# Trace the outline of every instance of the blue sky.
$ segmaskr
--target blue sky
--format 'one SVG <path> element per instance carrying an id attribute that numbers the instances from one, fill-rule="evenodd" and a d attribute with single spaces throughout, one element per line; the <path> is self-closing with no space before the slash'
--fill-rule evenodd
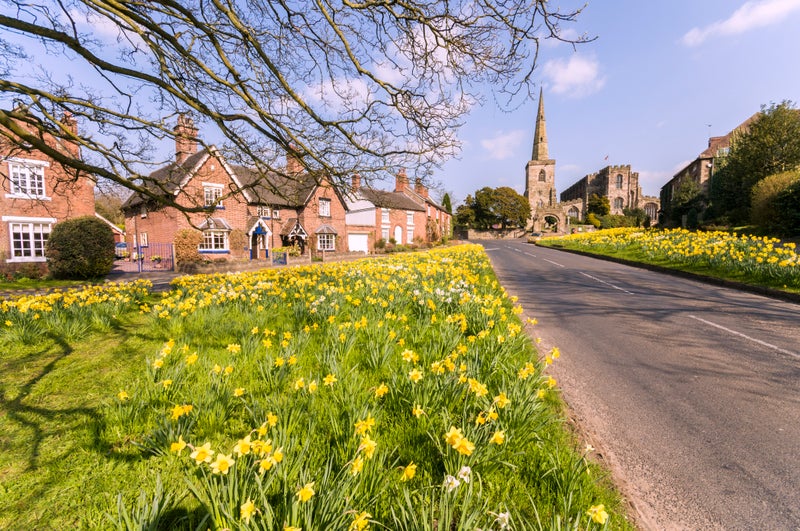
<path id="1" fill-rule="evenodd" d="M 590 174 L 609 164 L 630 164 L 639 174 L 644 194 L 653 195 L 678 171 L 707 147 L 708 137 L 724 135 L 767 103 L 791 100 L 800 107 L 800 0 L 676 0 L 669 2 L 641 0 L 591 0 L 570 31 L 598 36 L 594 42 L 579 46 L 576 51 L 566 44 L 544 46 L 535 76 L 543 88 L 550 157 L 556 160 L 556 186 L 558 194 L 586 174 Z M 510 113 L 499 110 L 493 104 L 474 109 L 459 134 L 464 144 L 460 159 L 448 162 L 436 176 L 456 204 L 483 186 L 509 186 L 524 192 L 524 168 L 531 156 L 537 101 L 533 100 Z"/>

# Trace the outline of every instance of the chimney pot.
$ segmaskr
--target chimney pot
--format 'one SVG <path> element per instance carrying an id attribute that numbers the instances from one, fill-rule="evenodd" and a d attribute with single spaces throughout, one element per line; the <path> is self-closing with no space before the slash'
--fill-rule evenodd
<path id="1" fill-rule="evenodd" d="M 197 153 L 197 138 L 198 130 L 195 126 L 192 118 L 187 114 L 181 114 L 178 118 L 177 123 L 173 130 L 175 134 L 176 158 L 176 162 L 179 164 L 183 162 L 190 156 Z"/>

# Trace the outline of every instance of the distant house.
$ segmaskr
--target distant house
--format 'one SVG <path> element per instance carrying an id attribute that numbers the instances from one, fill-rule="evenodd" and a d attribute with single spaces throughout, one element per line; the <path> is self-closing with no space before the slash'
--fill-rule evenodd
<path id="1" fill-rule="evenodd" d="M 748 127 L 761 113 L 754 114 L 725 135 L 721 136 L 710 137 L 708 141 L 708 147 L 700 153 L 697 157 L 682 168 L 660 189 L 660 201 L 662 212 L 671 212 L 673 198 L 682 185 L 689 180 L 694 181 L 702 193 L 707 195 L 709 191 L 710 181 L 714 171 L 714 164 L 716 159 L 726 156 L 730 149 L 733 137 L 739 132 L 745 131 Z"/>
<path id="2" fill-rule="evenodd" d="M 405 170 L 400 170 L 396 177 L 394 191 L 385 191 L 362 185 L 359 176 L 353 176 L 351 190 L 346 196 L 347 208 L 346 221 L 348 233 L 348 244 L 351 251 L 367 251 L 374 250 L 376 243 L 380 240 L 402 244 L 433 242 L 450 233 L 451 216 L 442 206 L 430 199 L 427 188 L 418 180 L 412 190 Z"/>
<path id="3" fill-rule="evenodd" d="M 128 245 L 135 250 L 137 245 L 147 248 L 156 243 L 173 243 L 177 233 L 184 229 L 201 231 L 203 237 L 198 249 L 199 254 L 214 258 L 266 260 L 274 247 L 295 244 L 312 253 L 346 251 L 345 206 L 343 197 L 326 176 L 303 173 L 298 162 L 289 157 L 286 172 L 291 178 L 274 175 L 264 176 L 249 168 L 229 164 L 213 146 L 199 151 L 196 140 L 198 131 L 189 116 L 181 116 L 176 127 L 176 158 L 174 162 L 150 174 L 151 188 L 165 194 L 172 194 L 178 204 L 188 206 L 206 206 L 208 211 L 185 214 L 175 207 L 166 207 L 140 194 L 132 194 L 123 205 Z"/>
<path id="4" fill-rule="evenodd" d="M 40 151 L 13 146 L 0 133 L 0 179 L 3 183 L 0 198 L 0 265 L 7 268 L 17 264 L 46 262 L 45 245 L 54 226 L 64 220 L 77 217 L 94 215 L 94 181 L 90 175 L 64 167 Z M 80 156 L 80 146 L 45 135 L 48 144 L 73 156 Z M 64 115 L 63 122 L 77 132 L 77 121 L 69 115 Z"/>

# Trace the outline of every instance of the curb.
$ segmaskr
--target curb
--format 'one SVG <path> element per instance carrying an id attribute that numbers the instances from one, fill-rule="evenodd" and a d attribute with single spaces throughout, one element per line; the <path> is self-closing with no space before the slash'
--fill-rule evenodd
<path id="1" fill-rule="evenodd" d="M 670 275 L 688 279 L 712 285 L 734 289 L 796 304 L 800 304 L 800 293 L 791 293 L 767 287 L 747 284 L 739 282 L 711 277 L 689 272 L 629 260 L 615 257 L 594 254 L 584 251 L 547 246 L 535 243 L 535 245 L 554 250 L 593 258 Z"/>

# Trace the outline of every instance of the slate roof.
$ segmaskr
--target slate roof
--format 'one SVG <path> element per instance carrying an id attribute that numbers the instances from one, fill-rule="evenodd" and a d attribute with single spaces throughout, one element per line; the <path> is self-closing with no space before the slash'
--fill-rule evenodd
<path id="1" fill-rule="evenodd" d="M 388 208 L 402 210 L 425 211 L 424 207 L 403 193 L 397 192 L 390 192 L 372 189 L 372 188 L 363 187 L 358 190 L 364 198 L 373 203 L 376 207 L 383 208 Z"/>
<path id="2" fill-rule="evenodd" d="M 204 158 L 210 155 L 206 148 L 188 157 L 180 164 L 175 162 L 154 171 L 147 177 L 144 187 L 150 191 L 166 195 L 174 193 L 183 181 Z M 122 208 L 130 208 L 146 202 L 147 198 L 135 192 L 123 203 Z"/>

